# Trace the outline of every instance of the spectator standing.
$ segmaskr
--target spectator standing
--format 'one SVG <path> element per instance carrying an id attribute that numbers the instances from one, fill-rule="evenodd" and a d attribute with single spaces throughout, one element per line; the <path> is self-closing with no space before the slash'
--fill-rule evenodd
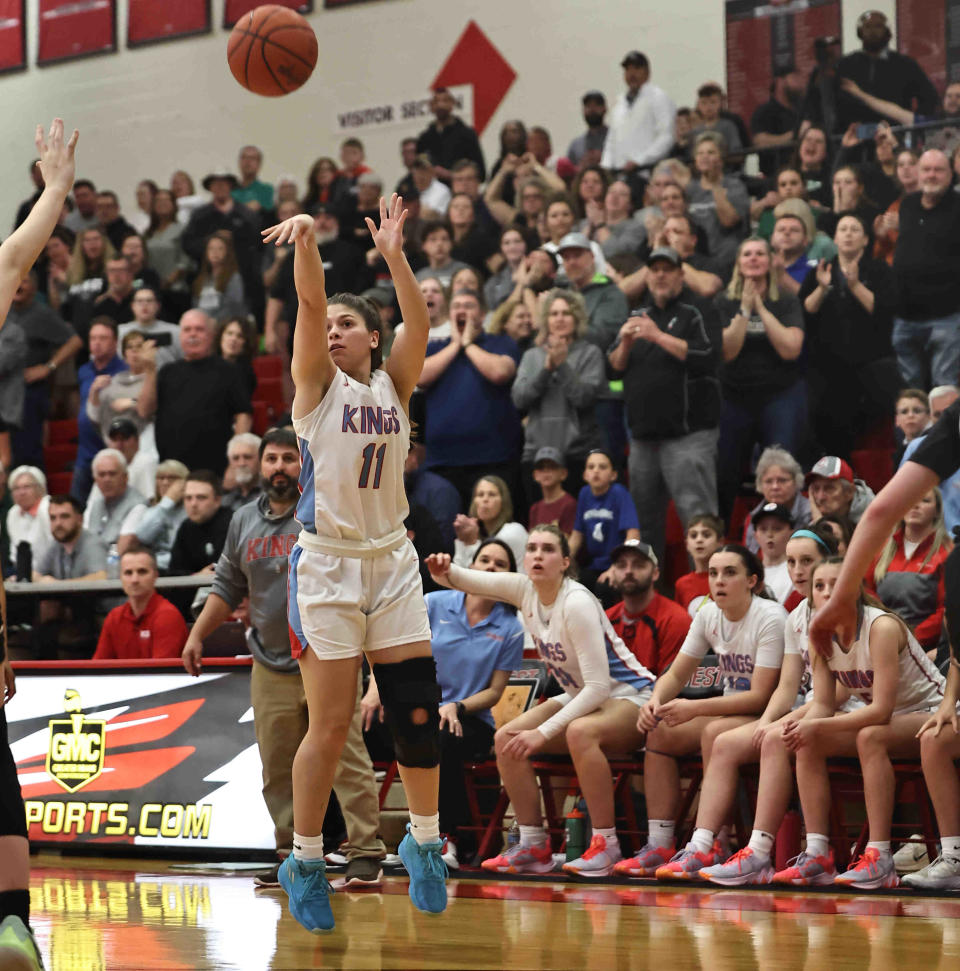
<path id="1" fill-rule="evenodd" d="M 447 88 L 441 87 L 434 89 L 429 106 L 436 120 L 417 138 L 417 152 L 428 154 L 435 167 L 437 176 L 444 182 L 450 183 L 454 164 L 462 159 L 469 159 L 478 165 L 480 182 L 485 181 L 486 173 L 483 155 L 476 132 L 453 113 L 455 100 Z"/>
<path id="2" fill-rule="evenodd" d="M 212 466 L 215 472 L 222 473 L 226 465 L 226 447 L 231 435 L 249 431 L 252 423 L 250 402 L 244 390 L 241 375 L 234 365 L 213 354 L 213 323 L 202 311 L 192 310 L 185 314 L 180 323 L 180 337 L 183 359 L 169 364 L 158 371 L 154 352 L 148 346 L 143 350 L 146 376 L 137 405 L 140 417 L 149 418 L 156 414 L 155 431 L 158 455 L 162 459 L 177 458 L 190 468 Z"/>
<path id="3" fill-rule="evenodd" d="M 417 505 L 430 516 L 439 532 L 443 545 L 443 552 L 453 552 L 455 539 L 454 522 L 461 509 L 459 493 L 448 480 L 423 467 L 426 449 L 422 443 L 414 441 L 411 445 L 404 466 L 404 484 L 408 500 L 412 506 Z"/>
<path id="4" fill-rule="evenodd" d="M 604 93 L 596 90 L 592 90 L 583 95 L 582 102 L 582 115 L 587 127 L 586 131 L 572 140 L 567 150 L 567 157 L 571 163 L 579 169 L 587 166 L 600 164 L 608 129 L 604 122 L 607 109 Z"/>
<path id="5" fill-rule="evenodd" d="M 740 245 L 732 278 L 726 292 L 715 299 L 723 327 L 722 345 L 724 365 L 720 374 L 724 401 L 720 424 L 719 455 L 719 490 L 721 514 L 729 515 L 753 447 L 779 443 L 793 455 L 803 443 L 806 426 L 807 392 L 800 359 L 804 338 L 804 321 L 799 301 L 795 295 L 779 293 L 769 244 L 753 236 Z"/>
<path id="6" fill-rule="evenodd" d="M 102 190 L 97 193 L 96 204 L 96 214 L 99 227 L 110 241 L 116 251 L 119 251 L 123 240 L 128 234 L 135 232 L 134 228 L 121 216 L 119 201 L 117 194 L 110 190 Z"/>
<path id="7" fill-rule="evenodd" d="M 697 135 L 707 131 L 716 132 L 722 136 L 727 155 L 735 156 L 740 155 L 743 147 L 737 125 L 732 121 L 722 115 L 723 91 L 716 82 L 707 82 L 699 87 L 697 92 L 696 113 L 697 120 L 690 132 L 696 142 Z"/>
<path id="8" fill-rule="evenodd" d="M 156 318 L 161 306 L 158 293 L 152 288 L 143 287 L 134 291 L 132 299 L 132 320 L 120 324 L 117 335 L 124 344 L 128 333 L 135 330 L 141 335 L 141 341 L 152 341 L 156 349 L 156 357 L 159 367 L 178 359 L 182 358 L 178 325 Z"/>
<path id="9" fill-rule="evenodd" d="M 178 658 L 186 641 L 188 631 L 182 616 L 175 606 L 156 591 L 156 581 L 159 575 L 155 555 L 149 550 L 140 546 L 133 546 L 120 557 L 120 580 L 127 602 L 112 609 L 105 620 L 92 660 Z"/>
<path id="10" fill-rule="evenodd" d="M 868 236 L 859 217 L 845 213 L 838 222 L 835 237 L 839 255 L 829 261 L 821 260 L 813 273 L 809 273 L 799 292 L 806 319 L 810 411 L 816 440 L 826 453 L 849 457 L 859 430 L 889 414 L 901 379 L 891 343 L 891 310 L 895 299 L 893 275 L 887 265 L 866 255 Z"/>
<path id="11" fill-rule="evenodd" d="M 13 451 L 16 462 L 43 467 L 43 429 L 50 405 L 50 379 L 59 366 L 75 355 L 82 348 L 82 342 L 73 329 L 54 310 L 36 300 L 37 285 L 35 273 L 31 271 L 21 281 L 15 293 L 5 322 L 17 324 L 26 336 L 27 348 L 23 377 L 25 384 L 25 394 L 22 426 L 13 433 Z"/>
<path id="12" fill-rule="evenodd" d="M 222 552 L 232 513 L 222 506 L 222 491 L 219 478 L 208 470 L 192 470 L 187 476 L 183 499 L 186 518 L 179 527 L 171 549 L 170 572 L 175 575 L 203 573 L 214 573 L 216 562 Z"/>
<path id="13" fill-rule="evenodd" d="M 955 253 L 960 252 L 960 194 L 951 191 L 952 175 L 948 158 L 941 150 L 925 151 L 919 160 L 919 191 L 902 199 L 899 216 L 899 232 L 893 264 L 898 296 L 893 328 L 893 343 L 904 385 L 921 388 L 955 383 L 960 372 L 960 275 L 956 271 Z"/>
<path id="14" fill-rule="evenodd" d="M 443 218 L 446 214 L 451 196 L 451 192 L 448 186 L 438 178 L 435 166 L 427 154 L 418 154 L 411 165 L 411 175 L 413 186 L 418 194 L 422 214 L 424 218 L 433 219 Z"/>
<path id="15" fill-rule="evenodd" d="M 624 599 L 605 611 L 613 628 L 640 663 L 658 677 L 670 666 L 683 644 L 691 624 L 691 617 L 683 607 L 658 593 L 654 587 L 660 576 L 656 554 L 649 545 L 639 540 L 627 540 L 611 553 L 612 571 L 612 585 Z"/>
<path id="16" fill-rule="evenodd" d="M 499 238 L 501 256 L 503 261 L 500 269 L 487 280 L 484 286 L 485 301 L 490 311 L 495 311 L 509 299 L 522 299 L 526 274 L 526 258 L 528 251 L 528 239 L 518 227 L 508 225 L 500 231 Z"/>
<path id="17" fill-rule="evenodd" d="M 257 146 L 247 145 L 241 148 L 238 159 L 238 165 L 240 176 L 238 183 L 231 193 L 234 200 L 245 206 L 253 212 L 262 214 L 271 210 L 273 206 L 274 190 L 271 184 L 260 180 L 259 176 L 263 162 L 263 153 Z"/>
<path id="18" fill-rule="evenodd" d="M 674 141 L 675 106 L 663 90 L 650 82 L 650 63 L 645 54 L 635 50 L 627 53 L 621 62 L 627 89 L 618 99 L 610 114 L 609 126 L 600 164 L 606 169 L 618 172 L 642 174 L 667 155 Z"/>
<path id="19" fill-rule="evenodd" d="M 191 262 L 180 244 L 184 226 L 178 219 L 178 204 L 175 195 L 169 190 L 159 189 L 154 198 L 150 224 L 144 234 L 148 263 L 158 275 L 161 281 L 160 297 L 163 301 L 164 313 L 176 319 L 186 308 L 187 293 L 186 278 Z"/>
<path id="20" fill-rule="evenodd" d="M 672 498 L 683 523 L 698 513 L 717 513 L 716 460 L 720 406 L 718 373 L 721 323 L 714 307 L 685 287 L 680 256 L 672 249 L 664 247 L 653 250 L 648 260 L 649 284 L 644 299 L 622 326 L 607 359 L 614 373 L 623 375 L 626 416 L 631 439 L 629 461 L 631 494 L 649 546 L 663 554 L 667 503 Z"/>
<path id="21" fill-rule="evenodd" d="M 215 320 L 243 315 L 248 311 L 243 281 L 239 271 L 231 236 L 228 231 L 218 230 L 207 239 L 199 272 L 193 284 L 193 306 L 203 311 Z"/>
<path id="22" fill-rule="evenodd" d="M 81 502 L 85 502 L 92 486 L 91 463 L 94 457 L 104 446 L 100 424 L 90 413 L 91 398 L 95 385 L 98 392 L 108 384 L 113 377 L 126 371 L 129 365 L 117 354 L 117 326 L 111 317 L 94 317 L 88 334 L 89 360 L 78 368 L 80 405 L 77 416 L 78 428 L 78 444 L 70 490 Z"/>
<path id="23" fill-rule="evenodd" d="M 13 457 L 11 433 L 22 426 L 24 419 L 25 386 L 24 367 L 27 356 L 27 341 L 23 330 L 19 325 L 8 320 L 0 330 L 0 467 L 5 469 L 11 466 Z"/>
<path id="24" fill-rule="evenodd" d="M 602 205 L 587 206 L 586 233 L 591 240 L 599 243 L 606 259 L 610 260 L 617 256 L 637 255 L 646 238 L 646 233 L 643 225 L 632 218 L 633 212 L 632 196 L 630 186 L 624 180 L 616 180 L 607 187 Z"/>
<path id="25" fill-rule="evenodd" d="M 770 178 L 788 160 L 789 150 L 778 147 L 788 145 L 793 141 L 800 122 L 798 110 L 803 98 L 805 83 L 801 71 L 780 68 L 776 70 L 771 84 L 769 100 L 756 108 L 751 118 L 750 127 L 755 145 L 767 147 L 771 150 L 759 153 L 759 166 L 763 174 Z"/>
<path id="26" fill-rule="evenodd" d="M 572 232 L 566 234 L 560 239 L 557 248 L 570 287 L 583 298 L 587 314 L 587 328 L 584 336 L 602 350 L 606 349 L 614 338 L 627 315 L 628 307 L 625 296 L 604 272 L 598 271 L 597 264 L 591 242 L 581 233 Z"/>
<path id="27" fill-rule="evenodd" d="M 511 391 L 514 404 L 526 417 L 522 458 L 529 503 L 537 498 L 528 484 L 537 453 L 544 447 L 554 447 L 562 456 L 565 467 L 573 472 L 574 482 L 581 479 L 587 453 L 602 444 L 602 435 L 595 416 L 595 400 L 607 384 L 602 352 L 592 343 L 585 339 L 588 325 L 586 306 L 581 295 L 558 289 L 548 292 L 542 304 L 536 345 L 528 349 L 521 360 Z"/>
<path id="28" fill-rule="evenodd" d="M 98 227 L 97 210 L 97 194 L 95 186 L 90 180 L 79 179 L 74 182 L 72 193 L 74 202 L 74 209 L 64 217 L 64 225 L 77 235 L 86 229 Z"/>
<path id="29" fill-rule="evenodd" d="M 892 266 L 899 232 L 899 213 L 900 205 L 904 197 L 917 191 L 919 187 L 919 154 L 914 148 L 904 148 L 897 151 L 896 158 L 896 182 L 900 189 L 899 195 L 875 221 L 873 228 L 875 240 L 873 254 L 874 258 L 883 260 Z M 960 95 L 960 84 L 956 88 Z"/>
<path id="30" fill-rule="evenodd" d="M 116 255 L 107 259 L 106 264 L 107 288 L 93 300 L 91 311 L 95 315 L 108 317 L 116 324 L 129 321 L 132 317 L 133 277 L 128 261 L 121 255 Z M 74 317 L 74 323 L 80 333 L 85 329 L 82 323 Z"/>
<path id="31" fill-rule="evenodd" d="M 428 278 L 435 278 L 445 287 L 449 287 L 453 276 L 459 270 L 465 268 L 467 264 L 452 258 L 453 232 L 447 220 L 424 221 L 421 228 L 420 247 L 428 262 L 416 274 L 417 281 L 422 281 Z"/>
<path id="32" fill-rule="evenodd" d="M 514 341 L 507 336 L 485 334 L 482 328 L 483 310 L 478 294 L 463 291 L 452 298 L 450 310 L 449 336 L 433 335 L 442 328 L 432 328 L 419 384 L 425 393 L 425 421 L 426 467 L 450 481 L 459 492 L 463 509 L 470 505 L 474 481 L 483 474 L 495 474 L 506 481 L 512 494 L 520 495 L 516 460 L 519 454 L 522 434 L 519 417 L 511 400 L 511 385 L 516 373 L 519 351 Z"/>

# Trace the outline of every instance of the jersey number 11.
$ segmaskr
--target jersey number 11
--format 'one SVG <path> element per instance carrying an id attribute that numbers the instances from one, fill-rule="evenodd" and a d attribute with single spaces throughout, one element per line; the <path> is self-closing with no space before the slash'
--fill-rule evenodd
<path id="1" fill-rule="evenodd" d="M 368 488 L 371 467 L 376 459 L 372 488 L 379 489 L 382 471 L 387 446 L 384 442 L 377 449 L 375 443 L 370 443 L 362 450 L 363 461 L 358 484 L 358 488 Z"/>

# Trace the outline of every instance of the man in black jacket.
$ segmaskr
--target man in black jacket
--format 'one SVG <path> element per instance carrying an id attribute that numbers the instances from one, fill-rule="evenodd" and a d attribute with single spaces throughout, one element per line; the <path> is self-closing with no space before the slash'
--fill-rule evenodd
<path id="1" fill-rule="evenodd" d="M 222 506 L 222 489 L 219 477 L 209 470 L 196 470 L 190 472 L 186 480 L 183 503 L 187 516 L 178 529 L 171 551 L 170 574 L 175 575 L 198 573 L 213 573 L 223 548 L 231 518 L 233 513 Z"/>
<path id="2" fill-rule="evenodd" d="M 720 398 L 718 374 L 721 325 L 713 305 L 684 286 L 682 262 L 675 249 L 660 246 L 652 251 L 648 260 L 648 287 L 642 304 L 631 311 L 607 357 L 613 370 L 623 376 L 627 421 L 631 436 L 629 459 L 630 490 L 636 506 L 644 539 L 663 557 L 667 501 L 672 498 L 683 525 L 696 514 L 717 512 L 716 460 Z"/>
<path id="3" fill-rule="evenodd" d="M 436 120 L 418 136 L 416 149 L 418 154 L 427 154 L 434 165 L 437 178 L 449 185 L 451 181 L 453 165 L 462 159 L 469 159 L 477 164 L 481 183 L 485 178 L 485 165 L 481 147 L 475 130 L 453 114 L 455 101 L 448 89 L 442 87 L 434 90 L 431 100 L 431 108 Z"/>

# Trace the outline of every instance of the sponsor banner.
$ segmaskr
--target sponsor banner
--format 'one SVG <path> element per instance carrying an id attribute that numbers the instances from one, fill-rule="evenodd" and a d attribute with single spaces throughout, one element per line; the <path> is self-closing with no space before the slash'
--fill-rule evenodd
<path id="1" fill-rule="evenodd" d="M 841 34 L 841 0 L 726 0 L 726 72 L 729 109 L 738 114 L 748 123 L 755 109 L 767 101 L 774 71 L 797 70 L 808 76 L 815 66 L 814 41 L 818 38 Z"/>
<path id="2" fill-rule="evenodd" d="M 224 7 L 224 19 L 223 24 L 225 28 L 232 28 L 240 18 L 262 4 L 261 0 L 225 0 Z M 313 11 L 313 0 L 273 0 L 274 4 L 290 8 L 301 14 L 307 14 Z"/>
<path id="3" fill-rule="evenodd" d="M 0 73 L 24 69 L 26 65 L 25 16 L 25 0 L 0 0 Z"/>
<path id="4" fill-rule="evenodd" d="M 430 109 L 430 94 L 418 93 L 408 98 L 389 98 L 379 102 L 347 106 L 337 109 L 335 117 L 335 134 L 342 137 L 369 131 L 390 128 L 402 128 L 412 135 L 417 135 L 430 125 L 433 119 Z M 468 125 L 473 125 L 473 85 L 461 85 L 449 88 L 455 100 L 455 113 Z"/>
<path id="5" fill-rule="evenodd" d="M 39 30 L 37 63 L 41 65 L 86 56 L 116 51 L 116 21 L 115 0 L 39 0 Z"/>
<path id="6" fill-rule="evenodd" d="M 208 660 L 199 679 L 187 675 L 177 661 L 174 666 L 17 665 L 17 693 L 7 707 L 10 741 L 24 798 L 30 839 L 34 845 L 124 845 L 174 849 L 273 850 L 274 828 L 261 796 L 261 769 L 250 704 L 250 660 Z"/>
<path id="7" fill-rule="evenodd" d="M 127 43 L 129 47 L 133 47 L 210 32 L 211 28 L 210 0 L 130 0 Z"/>

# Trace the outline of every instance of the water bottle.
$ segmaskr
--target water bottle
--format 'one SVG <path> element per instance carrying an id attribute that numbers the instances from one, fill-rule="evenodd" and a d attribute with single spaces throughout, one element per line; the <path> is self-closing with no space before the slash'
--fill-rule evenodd
<path id="1" fill-rule="evenodd" d="M 16 581 L 32 581 L 32 548 L 29 542 L 25 541 L 21 541 L 17 544 L 16 553 Z"/>
<path id="2" fill-rule="evenodd" d="M 119 567 L 120 555 L 116 544 L 111 544 L 108 550 L 107 557 L 107 575 L 108 579 L 119 579 Z"/>
<path id="3" fill-rule="evenodd" d="M 565 852 L 567 861 L 579 859 L 587 849 L 586 840 L 587 819 L 585 812 L 580 810 L 579 803 L 566 815 L 565 828 Z"/>
<path id="4" fill-rule="evenodd" d="M 508 851 L 520 843 L 520 827 L 518 822 L 515 818 L 513 822 L 508 830 L 506 838 L 506 848 Z"/>

